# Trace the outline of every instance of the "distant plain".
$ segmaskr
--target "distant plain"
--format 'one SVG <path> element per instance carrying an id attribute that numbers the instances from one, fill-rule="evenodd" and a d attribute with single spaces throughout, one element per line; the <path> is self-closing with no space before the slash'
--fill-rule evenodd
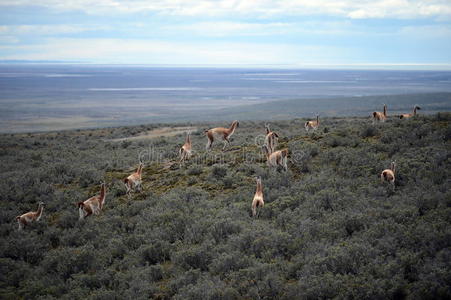
<path id="1" fill-rule="evenodd" d="M 256 69 L 244 68 L 176 68 L 147 66 L 93 65 L 52 65 L 2 64 L 0 68 L 0 133 L 45 131 L 120 126 L 153 123 L 191 122 L 238 119 L 260 120 L 289 119 L 298 117 L 331 116 L 365 116 L 376 110 L 381 110 L 383 102 L 389 105 L 389 115 L 410 112 L 415 103 L 423 107 L 422 113 L 431 113 L 451 110 L 451 71 L 387 71 L 331 70 Z"/>

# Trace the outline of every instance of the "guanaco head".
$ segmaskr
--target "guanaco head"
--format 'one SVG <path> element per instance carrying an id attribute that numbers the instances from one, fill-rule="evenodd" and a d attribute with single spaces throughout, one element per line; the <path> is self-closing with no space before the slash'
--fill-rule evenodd
<path id="1" fill-rule="evenodd" d="M 232 124 L 232 126 L 240 127 L 239 126 L 239 121 L 235 120 Z"/>
<path id="2" fill-rule="evenodd" d="M 81 202 L 77 202 L 76 205 L 78 208 L 82 208 L 84 205 L 83 201 L 79 201 Z"/>
<path id="3" fill-rule="evenodd" d="M 271 131 L 269 127 L 269 124 L 267 123 L 265 124 L 266 134 L 269 134 Z"/>

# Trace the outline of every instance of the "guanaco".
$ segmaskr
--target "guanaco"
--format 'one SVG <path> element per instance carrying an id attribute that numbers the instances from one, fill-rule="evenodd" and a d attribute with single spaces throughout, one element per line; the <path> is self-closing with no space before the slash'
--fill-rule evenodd
<path id="1" fill-rule="evenodd" d="M 142 175 L 143 163 L 140 163 L 138 167 L 136 172 L 130 175 L 126 178 L 123 181 L 125 185 L 126 189 L 126 193 L 130 198 L 132 190 L 137 190 L 140 192 L 142 189 Z"/>
<path id="2" fill-rule="evenodd" d="M 381 176 L 381 182 L 388 181 L 391 185 L 392 183 L 393 191 L 395 188 L 395 173 L 396 163 L 394 162 L 392 162 L 390 166 L 390 169 L 386 169 L 382 171 Z"/>
<path id="3" fill-rule="evenodd" d="M 106 187 L 105 183 L 102 183 L 101 186 L 100 195 L 97 195 L 90 198 L 84 201 L 78 202 L 77 205 L 79 209 L 79 220 L 82 220 L 87 217 L 93 214 L 98 215 L 100 214 L 100 212 L 103 208 L 105 202 L 106 194 Z"/>
<path id="4" fill-rule="evenodd" d="M 269 125 L 270 124 L 265 124 L 266 133 L 265 140 L 265 144 L 267 147 L 270 153 L 272 153 L 274 152 L 278 141 L 279 135 L 276 133 L 270 130 Z"/>
<path id="5" fill-rule="evenodd" d="M 264 152 L 267 159 L 267 165 L 270 167 L 275 167 L 277 168 L 279 166 L 283 167 L 286 172 L 288 170 L 287 165 L 288 149 L 284 149 L 276 151 L 272 153 L 270 153 L 268 147 L 265 145 L 262 147 Z"/>
<path id="6" fill-rule="evenodd" d="M 258 207 L 263 208 L 264 204 L 263 195 L 263 188 L 262 184 L 261 177 L 256 177 L 256 184 L 257 182 L 256 190 L 252 203 L 252 214 L 254 218 L 257 215 L 258 218 L 257 212 L 257 209 Z"/>
<path id="7" fill-rule="evenodd" d="M 207 151 L 211 149 L 213 143 L 216 135 L 217 138 L 222 136 L 223 142 L 224 140 L 224 145 L 223 150 L 225 149 L 227 145 L 230 145 L 230 138 L 233 134 L 234 133 L 236 128 L 239 127 L 239 122 L 235 120 L 231 125 L 230 128 L 226 128 L 220 127 L 210 129 L 205 131 L 206 137 L 207 135 L 208 141 L 206 147 Z"/>
<path id="8" fill-rule="evenodd" d="M 187 133 L 185 144 L 181 147 L 179 151 L 180 159 L 180 164 L 187 160 L 191 157 L 192 153 L 192 145 L 190 135 L 190 133 Z"/>
<path id="9" fill-rule="evenodd" d="M 319 115 L 318 114 L 315 122 L 315 120 L 307 121 L 305 124 L 305 128 L 308 133 L 310 129 L 313 129 L 314 131 L 319 127 L 320 123 L 319 119 Z"/>
<path id="10" fill-rule="evenodd" d="M 402 114 L 398 117 L 401 119 L 411 118 L 412 117 L 417 115 L 417 110 L 421 110 L 421 108 L 417 105 L 415 105 L 413 111 L 413 113 Z"/>
<path id="11" fill-rule="evenodd" d="M 35 221 L 39 221 L 42 216 L 43 211 L 44 207 L 44 203 L 43 202 L 39 202 L 37 211 L 31 211 L 16 217 L 19 226 L 19 230 L 22 230 L 25 226 L 29 225 L 33 222 Z"/>
<path id="12" fill-rule="evenodd" d="M 380 112 L 374 111 L 372 115 L 373 115 L 373 123 L 377 121 L 380 121 L 385 122 L 385 121 L 387 118 L 387 107 L 385 103 L 384 106 L 383 112 Z"/>

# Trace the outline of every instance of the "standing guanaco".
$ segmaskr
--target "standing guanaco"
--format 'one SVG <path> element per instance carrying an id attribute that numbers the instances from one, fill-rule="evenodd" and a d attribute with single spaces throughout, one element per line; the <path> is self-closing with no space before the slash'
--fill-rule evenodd
<path id="1" fill-rule="evenodd" d="M 43 202 L 39 202 L 37 211 L 31 211 L 16 217 L 19 226 L 19 230 L 21 230 L 26 226 L 30 224 L 35 221 L 39 221 L 42 216 L 43 211 L 44 207 L 44 203 Z"/>
<path id="2" fill-rule="evenodd" d="M 265 144 L 267 147 L 270 153 L 272 153 L 274 152 L 278 141 L 279 135 L 276 133 L 270 130 L 269 125 L 270 124 L 265 124 L 266 133 L 265 140 Z"/>
<path id="3" fill-rule="evenodd" d="M 227 145 L 230 145 L 230 138 L 233 134 L 236 128 L 239 127 L 239 122 L 235 120 L 231 125 L 230 128 L 219 127 L 210 129 L 205 131 L 208 141 L 206 147 L 206 151 L 210 150 L 214 141 L 215 137 L 218 138 L 222 136 L 223 142 L 224 140 L 224 145 L 223 150 L 225 149 Z"/>
<path id="4" fill-rule="evenodd" d="M 286 172 L 288 170 L 287 165 L 288 149 L 284 149 L 276 151 L 272 153 L 270 153 L 268 147 L 265 145 L 262 147 L 264 152 L 267 159 L 267 165 L 270 167 L 275 167 L 277 168 L 279 166 L 283 167 Z"/>
<path id="5" fill-rule="evenodd" d="M 387 107 L 385 103 L 384 106 L 383 112 L 380 112 L 374 111 L 372 115 L 373 115 L 373 123 L 377 121 L 380 121 L 385 122 L 385 121 L 387 118 Z"/>
<path id="6" fill-rule="evenodd" d="M 181 147 L 179 151 L 180 159 L 180 164 L 187 160 L 191 157 L 192 153 L 192 145 L 190 135 L 190 133 L 187 133 L 185 144 Z"/>
<path id="7" fill-rule="evenodd" d="M 393 190 L 395 189 L 395 173 L 396 163 L 394 162 L 392 162 L 390 166 L 390 169 L 387 169 L 383 170 L 380 177 L 382 182 L 387 181 L 391 184 L 392 184 Z"/>
<path id="8" fill-rule="evenodd" d="M 77 205 L 79 209 L 79 220 L 81 220 L 93 214 L 98 215 L 100 214 L 100 212 L 103 208 L 105 202 L 106 194 L 106 187 L 105 183 L 101 183 L 101 189 L 100 194 L 92 197 L 84 201 L 78 202 Z"/>
<path id="9" fill-rule="evenodd" d="M 305 128 L 308 133 L 310 129 L 313 129 L 314 131 L 319 127 L 320 123 L 319 119 L 319 115 L 317 115 L 316 121 L 314 120 L 307 121 L 305 124 Z"/>
<path id="10" fill-rule="evenodd" d="M 263 208 L 264 204 L 263 195 L 263 189 L 261 179 L 262 178 L 258 177 L 256 179 L 257 187 L 256 185 L 256 190 L 252 203 L 252 214 L 254 218 L 257 215 L 258 218 L 257 212 L 257 209 L 258 207 Z"/>
<path id="11" fill-rule="evenodd" d="M 143 163 L 140 163 L 138 167 L 136 172 L 130 175 L 126 178 L 123 180 L 126 187 L 126 193 L 129 197 L 131 196 L 131 192 L 136 189 L 141 192 L 142 186 L 142 175 Z"/>

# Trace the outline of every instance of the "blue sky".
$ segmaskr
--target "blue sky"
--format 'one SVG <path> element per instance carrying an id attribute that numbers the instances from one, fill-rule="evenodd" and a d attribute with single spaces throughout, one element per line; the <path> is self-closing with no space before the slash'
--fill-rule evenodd
<path id="1" fill-rule="evenodd" d="M 387 0 L 379 1 L 359 0 L 288 0 L 284 1 L 270 0 L 165 0 L 153 1 L 131 0 L 118 1 L 114 0 L 0 0 L 0 60 L 42 60 L 79 61 L 92 63 L 155 64 L 221 65 L 275 65 L 291 67 L 318 67 L 451 69 L 451 0 Z"/>

